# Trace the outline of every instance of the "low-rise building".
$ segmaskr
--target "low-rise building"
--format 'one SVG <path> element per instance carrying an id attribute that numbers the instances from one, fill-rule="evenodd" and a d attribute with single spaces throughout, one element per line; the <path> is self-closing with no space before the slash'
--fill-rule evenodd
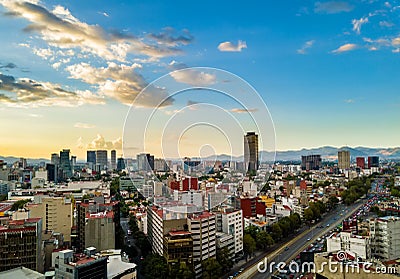
<path id="1" fill-rule="evenodd" d="M 363 259 L 370 259 L 370 240 L 368 236 L 364 236 L 354 235 L 349 232 L 339 232 L 331 235 L 326 239 L 327 243 L 327 252 L 347 251 L 355 254 L 357 258 L 359 257 Z"/>

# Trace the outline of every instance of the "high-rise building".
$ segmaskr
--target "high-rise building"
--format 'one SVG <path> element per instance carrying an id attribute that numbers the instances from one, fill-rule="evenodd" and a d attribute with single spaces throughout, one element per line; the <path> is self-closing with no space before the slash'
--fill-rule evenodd
<path id="1" fill-rule="evenodd" d="M 77 215 L 77 237 L 75 245 L 76 245 L 77 251 L 82 251 L 86 248 L 92 246 L 97 247 L 98 250 L 115 249 L 115 233 L 116 227 L 119 223 L 119 209 L 118 202 L 105 203 L 103 197 L 99 197 L 99 200 L 92 202 L 85 201 L 76 203 Z"/>
<path id="2" fill-rule="evenodd" d="M 157 171 L 164 171 L 164 172 L 168 170 L 168 167 L 165 160 L 160 158 L 158 158 L 154 160 L 154 170 Z"/>
<path id="3" fill-rule="evenodd" d="M 243 225 L 242 210 L 238 210 L 231 208 L 226 208 L 216 213 L 217 215 L 217 230 L 229 235 L 233 236 L 234 240 L 234 253 L 237 254 L 243 250 Z"/>
<path id="4" fill-rule="evenodd" d="M 60 158 L 59 154 L 55 153 L 51 154 L 51 164 L 58 165 L 60 164 Z"/>
<path id="5" fill-rule="evenodd" d="M 96 165 L 96 151 L 90 150 L 88 150 L 87 153 L 87 163 L 91 163 L 93 167 L 94 166 Z"/>
<path id="6" fill-rule="evenodd" d="M 116 168 L 117 161 L 116 158 L 116 150 L 111 150 L 111 160 L 110 164 L 111 170 L 115 170 Z"/>
<path id="7" fill-rule="evenodd" d="M 319 170 L 322 166 L 322 164 L 321 155 L 308 155 L 306 156 L 302 156 L 302 161 L 301 166 L 302 170 Z"/>
<path id="8" fill-rule="evenodd" d="M 372 257 L 380 259 L 384 261 L 394 260 L 400 258 L 400 217 L 388 216 L 387 217 L 375 218 L 369 220 L 370 233 L 371 245 L 371 253 Z"/>
<path id="9" fill-rule="evenodd" d="M 92 278 L 107 279 L 107 257 L 100 256 L 95 254 L 96 249 L 94 247 L 90 247 L 82 254 L 74 254 L 74 250 L 64 250 L 55 252 L 55 271 L 55 278 L 73 279 L 86 278 Z"/>
<path id="10" fill-rule="evenodd" d="M 60 151 L 60 168 L 63 172 L 64 179 L 72 177 L 73 173 L 72 174 L 72 170 L 70 158 L 70 149 L 62 149 L 64 150 Z"/>
<path id="11" fill-rule="evenodd" d="M 41 252 L 42 242 L 41 244 L 42 220 L 39 218 L 29 218 L 31 219 L 19 220 L 6 220 L 0 226 L 0 271 L 4 271 L 22 266 L 41 272 L 43 271 L 43 258 Z"/>
<path id="12" fill-rule="evenodd" d="M 125 169 L 126 168 L 125 159 L 121 157 L 122 158 L 118 158 L 117 161 L 117 170 L 120 171 Z"/>
<path id="13" fill-rule="evenodd" d="M 365 158 L 363 157 L 357 157 L 356 159 L 356 163 L 357 167 L 362 168 L 360 169 L 365 169 Z"/>
<path id="14" fill-rule="evenodd" d="M 379 157 L 377 156 L 369 156 L 368 159 L 368 168 L 370 169 L 374 167 L 379 167 Z"/>
<path id="15" fill-rule="evenodd" d="M 137 158 L 138 170 L 141 171 L 149 171 L 154 170 L 154 156 L 147 153 L 140 153 L 142 154 L 137 154 Z"/>
<path id="16" fill-rule="evenodd" d="M 342 151 L 338 151 L 338 165 L 339 169 L 345 170 L 350 168 L 350 151 L 346 150 L 340 150 Z"/>
<path id="17" fill-rule="evenodd" d="M 215 258 L 216 254 L 216 216 L 213 214 L 205 211 L 199 214 L 193 214 L 187 218 L 188 226 L 189 231 L 192 233 L 193 243 L 193 257 L 195 277 L 200 279 L 202 276 L 202 262 L 209 258 Z"/>
<path id="18" fill-rule="evenodd" d="M 39 203 L 35 204 L 32 203 L 26 206 L 30 212 L 30 217 L 42 219 L 42 228 L 45 233 L 55 232 L 62 233 L 64 238 L 64 242 L 71 243 L 71 228 L 73 225 L 73 206 L 71 200 L 61 197 L 43 197 Z"/>
<path id="19" fill-rule="evenodd" d="M 258 135 L 253 132 L 247 132 L 247 133 L 244 137 L 244 158 L 245 170 L 248 171 L 255 171 L 258 169 L 259 165 L 258 143 Z"/>
<path id="20" fill-rule="evenodd" d="M 51 164 L 46 164 L 47 175 L 47 181 L 52 182 L 58 182 L 58 169 L 57 165 Z"/>
<path id="21" fill-rule="evenodd" d="M 96 165 L 99 166 L 100 170 L 106 170 L 108 166 L 108 155 L 107 150 L 97 150 L 96 153 Z"/>

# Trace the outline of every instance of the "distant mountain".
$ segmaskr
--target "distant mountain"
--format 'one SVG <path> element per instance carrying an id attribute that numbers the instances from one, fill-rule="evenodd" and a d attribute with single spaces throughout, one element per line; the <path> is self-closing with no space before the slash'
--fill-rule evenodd
<path id="1" fill-rule="evenodd" d="M 321 155 L 323 160 L 337 160 L 337 154 L 339 150 L 349 150 L 353 161 L 356 157 L 378 156 L 384 160 L 400 160 L 400 147 L 390 148 L 382 148 L 354 147 L 355 148 L 346 146 L 340 148 L 329 146 L 325 146 L 316 148 L 284 151 L 277 151 L 275 161 L 300 161 L 302 155 Z M 227 154 L 219 154 L 216 159 L 222 161 L 227 161 L 231 160 L 238 161 L 243 161 L 243 156 L 231 156 Z M 272 159 L 274 155 L 272 152 L 264 151 L 260 151 L 260 159 L 263 161 Z M 41 162 L 49 163 L 51 161 L 43 158 L 35 159 L 26 158 L 29 165 L 35 165 Z M 4 157 L 0 156 L 0 159 L 10 164 L 14 163 L 20 159 L 19 157 Z M 214 160 L 216 156 L 210 156 L 204 159 L 207 160 Z"/>
<path id="2" fill-rule="evenodd" d="M 282 151 L 276 151 L 276 161 L 301 161 L 301 156 L 314 154 L 317 155 L 321 155 L 323 160 L 337 160 L 337 155 L 339 150 L 346 150 L 350 151 L 351 158 L 359 157 L 378 156 L 382 159 L 393 160 L 400 160 L 400 147 L 392 148 L 379 148 L 357 147 L 351 147 L 345 146 L 340 148 L 329 146 L 325 146 L 316 148 L 296 150 Z M 274 157 L 272 152 L 264 151 L 260 151 L 260 158 L 263 162 L 265 159 L 269 160 Z M 217 157 L 220 161 L 229 160 L 231 157 L 225 154 L 222 154 Z M 232 158 L 233 160 L 242 161 L 244 156 L 237 156 Z M 206 159 L 213 159 L 213 157 L 209 157 Z"/>
<path id="3" fill-rule="evenodd" d="M 42 162 L 49 163 L 50 161 L 50 160 L 42 158 L 34 159 L 30 158 L 26 158 L 28 166 L 29 165 L 36 165 Z M 6 157 L 0 156 L 0 160 L 2 160 L 8 164 L 12 164 L 15 162 L 20 160 L 20 157 L 16 157 L 10 156 Z"/>

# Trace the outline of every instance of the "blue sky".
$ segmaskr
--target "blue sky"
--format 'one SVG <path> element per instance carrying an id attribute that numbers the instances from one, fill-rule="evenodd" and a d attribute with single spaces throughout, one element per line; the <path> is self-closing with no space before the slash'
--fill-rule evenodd
<path id="1" fill-rule="evenodd" d="M 266 104 L 274 120 L 276 135 L 276 149 L 283 150 L 328 145 L 386 147 L 399 145 L 400 96 L 398 90 L 400 71 L 400 32 L 399 25 L 400 1 L 262 1 L 248 1 L 244 4 L 230 1 L 202 1 L 195 4 L 185 1 L 44 1 L 16 1 L 0 0 L 0 102 L 1 122 L 0 154 L 33 157 L 46 157 L 62 148 L 69 147 L 79 157 L 84 158 L 86 148 L 117 148 L 121 154 L 124 119 L 135 96 L 149 83 L 173 70 L 199 66 L 219 68 L 240 76 L 256 89 Z M 169 117 L 183 103 L 189 101 L 190 97 L 174 102 L 160 109 Z M 215 95 L 215 102 L 240 117 L 236 105 Z M 196 138 L 208 145 L 210 137 L 199 131 Z M 185 78 L 196 78 L 194 72 L 175 81 L 191 84 Z M 148 145 L 149 151 L 159 155 L 156 146 Z M 191 156 L 197 154 L 197 149 L 192 153 L 188 146 L 184 153 Z M 221 146 L 216 152 L 224 153 L 229 150 Z M 143 106 L 147 109 L 152 109 L 147 99 Z M 239 136 L 234 140 L 239 146 L 243 140 Z"/>

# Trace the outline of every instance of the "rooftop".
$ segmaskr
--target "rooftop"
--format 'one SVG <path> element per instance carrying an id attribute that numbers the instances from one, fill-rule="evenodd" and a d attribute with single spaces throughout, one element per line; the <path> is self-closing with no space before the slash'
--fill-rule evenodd
<path id="1" fill-rule="evenodd" d="M 33 270 L 23 267 L 19 267 L 13 269 L 1 272 L 0 273 L 0 278 L 5 279 L 16 279 L 14 278 L 23 279 L 41 279 L 46 277 L 42 274 Z"/>

